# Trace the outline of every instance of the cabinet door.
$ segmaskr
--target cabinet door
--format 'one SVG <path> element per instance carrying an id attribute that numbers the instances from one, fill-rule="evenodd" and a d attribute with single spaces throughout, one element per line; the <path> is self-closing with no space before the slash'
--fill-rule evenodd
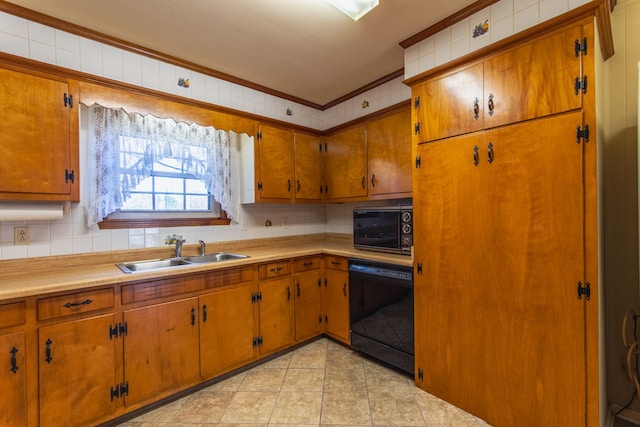
<path id="1" fill-rule="evenodd" d="M 411 196 L 411 180 L 412 153 L 411 140 L 411 112 L 408 108 L 396 114 L 372 121 L 367 123 L 368 174 L 369 196 L 373 198 L 394 195 Z"/>
<path id="2" fill-rule="evenodd" d="M 260 136 L 258 141 L 259 153 L 259 186 L 258 184 L 260 201 L 292 201 L 294 193 L 293 190 L 293 174 L 294 170 L 293 151 L 293 135 L 292 130 L 260 125 Z"/>
<path id="3" fill-rule="evenodd" d="M 422 274 L 416 275 L 416 366 L 423 371 L 424 380 L 417 383 L 426 390 L 496 425 L 515 425 L 526 419 L 532 425 L 585 425 L 586 399 L 584 384 L 586 376 L 584 302 L 577 299 L 576 286 L 584 275 L 582 145 L 576 143 L 575 128 L 581 121 L 581 112 L 509 126 L 479 136 L 454 139 L 419 147 L 431 167 L 416 170 L 414 203 L 416 247 L 416 262 L 422 264 Z M 479 146 L 479 164 L 475 167 L 468 152 Z"/>
<path id="4" fill-rule="evenodd" d="M 349 311 L 349 298 L 348 271 L 336 270 L 327 268 L 325 274 L 326 274 L 325 293 L 325 329 L 327 334 L 345 343 L 349 344 L 350 340 Z"/>
<path id="5" fill-rule="evenodd" d="M 253 283 L 211 293 L 200 297 L 200 353 L 201 375 L 204 379 L 211 378 L 249 361 L 255 357 L 255 348 L 253 344 L 253 339 L 257 334 L 257 324 L 255 320 L 255 312 L 257 305 L 252 302 L 252 296 L 255 291 Z"/>
<path id="6" fill-rule="evenodd" d="M 483 128 L 483 66 L 481 62 L 442 77 L 427 81 L 413 87 L 412 91 L 415 119 L 413 132 L 417 134 L 415 126 L 419 124 L 419 132 L 416 136 L 420 142 L 430 141 L 480 130 Z"/>
<path id="7" fill-rule="evenodd" d="M 512 49 L 486 60 L 484 64 L 484 128 L 494 127 L 581 108 L 582 104 L 582 93 L 575 90 L 575 80 L 581 76 L 581 61 L 575 52 L 575 41 L 581 38 L 582 30 L 580 26 L 576 26 Z M 494 105 L 489 109 L 489 101 Z"/>
<path id="8" fill-rule="evenodd" d="M 321 334 L 323 329 L 322 318 L 322 293 L 320 269 L 316 269 L 295 274 L 295 339 L 298 341 L 312 337 Z"/>
<path id="9" fill-rule="evenodd" d="M 129 392 L 125 400 L 125 404 L 133 404 L 147 400 L 156 400 L 159 396 L 175 392 L 195 384 L 199 379 L 199 349 L 198 298 L 192 298 L 125 311 L 123 315 L 128 331 L 124 341 L 124 368 L 125 380 L 129 386 Z"/>
<path id="10" fill-rule="evenodd" d="M 322 201 L 322 161 L 321 138 L 316 136 L 295 132 L 295 197 L 296 201 L 307 201 L 318 202 Z"/>
<path id="11" fill-rule="evenodd" d="M 367 157 L 365 133 L 365 125 L 361 125 L 326 137 L 325 165 L 326 197 L 330 200 L 337 200 L 362 199 L 367 197 Z"/>
<path id="12" fill-rule="evenodd" d="M 261 353 L 266 354 L 288 346 L 294 342 L 294 300 L 293 279 L 291 275 L 277 279 L 266 280 L 259 283 L 261 297 L 260 306 L 260 335 L 262 339 Z"/>
<path id="13" fill-rule="evenodd" d="M 50 79 L 6 69 L 0 69 L 0 108 L 4 115 L 0 123 L 0 156 L 3 160 L 0 172 L 0 193 L 14 193 L 15 198 L 22 198 L 17 194 L 24 194 L 26 198 L 45 198 L 69 199 L 73 187 L 78 187 L 79 172 L 76 165 L 72 164 L 72 158 L 77 158 L 77 139 L 73 150 L 71 144 L 71 135 L 78 133 L 69 126 L 72 118 L 77 127 L 76 99 L 73 109 L 65 105 L 64 98 L 70 94 L 69 84 L 63 80 Z M 65 171 L 74 170 L 75 184 L 65 178 Z"/>
<path id="14" fill-rule="evenodd" d="M 24 332 L 20 332 L 0 336 L 0 352 L 2 359 L 0 375 L 0 387 L 3 391 L 3 396 L 0 400 L 0 425 L 7 426 L 23 426 L 27 424 L 26 411 L 26 401 L 25 336 Z"/>
<path id="15" fill-rule="evenodd" d="M 38 331 L 40 426 L 66 426 L 89 425 L 94 421 L 113 413 L 115 409 L 115 402 L 111 397 L 111 389 L 121 382 L 115 375 L 115 352 L 118 339 L 110 339 L 110 329 L 114 324 L 114 316 L 110 314 L 41 327 Z"/>

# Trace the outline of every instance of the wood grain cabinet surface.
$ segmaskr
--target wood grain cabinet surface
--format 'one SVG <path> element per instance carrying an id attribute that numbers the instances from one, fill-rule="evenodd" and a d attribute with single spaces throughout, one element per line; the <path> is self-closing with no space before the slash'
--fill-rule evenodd
<path id="1" fill-rule="evenodd" d="M 496 425 L 545 425 L 586 426 L 598 417 L 598 392 L 597 353 L 597 272 L 597 253 L 590 248 L 597 247 L 595 184 L 595 139 L 582 137 L 578 131 L 594 120 L 594 68 L 583 52 L 575 53 L 575 42 L 585 39 L 593 46 L 593 24 L 590 20 L 568 26 L 472 65 L 420 84 L 413 96 L 420 96 L 419 110 L 427 116 L 427 124 L 414 139 L 417 156 L 428 166 L 414 168 L 413 179 L 414 192 L 415 291 L 416 385 Z M 468 82 L 471 97 L 475 87 L 495 96 L 493 114 L 481 105 L 477 125 L 473 119 L 456 121 L 461 109 L 471 109 L 473 99 L 458 103 L 465 91 L 457 82 Z M 574 89 L 574 79 L 582 80 L 587 75 L 590 80 L 586 95 Z M 437 107 L 455 117 L 434 118 L 429 109 Z M 484 85 L 474 85 L 472 75 L 481 75 L 484 67 Z M 587 281 L 591 292 L 586 298 Z M 446 86 L 453 90 L 444 96 Z"/>
<path id="2" fill-rule="evenodd" d="M 3 160 L 3 166 L 0 170 L 0 199 L 54 200 L 79 201 L 79 157 L 78 153 L 79 107 L 77 96 L 77 85 L 74 81 L 15 67 L 0 68 L 0 108 L 3 112 L 3 118 L 0 122 L 0 155 Z"/>

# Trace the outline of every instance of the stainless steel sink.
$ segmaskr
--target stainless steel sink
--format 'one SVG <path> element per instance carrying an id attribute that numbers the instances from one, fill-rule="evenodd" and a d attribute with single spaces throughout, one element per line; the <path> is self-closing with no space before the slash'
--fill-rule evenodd
<path id="1" fill-rule="evenodd" d="M 248 258 L 247 255 L 223 252 L 199 256 L 193 256 L 169 258 L 163 259 L 119 263 L 115 265 L 123 271 L 123 272 L 128 274 L 136 272 L 153 270 L 165 268 L 170 268 L 187 265 L 221 262 L 221 261 Z"/>
<path id="2" fill-rule="evenodd" d="M 191 256 L 182 258 L 193 263 L 203 263 L 218 262 L 227 260 L 231 260 L 248 258 L 248 256 L 239 254 L 224 252 L 219 252 L 219 253 L 203 255 Z"/>

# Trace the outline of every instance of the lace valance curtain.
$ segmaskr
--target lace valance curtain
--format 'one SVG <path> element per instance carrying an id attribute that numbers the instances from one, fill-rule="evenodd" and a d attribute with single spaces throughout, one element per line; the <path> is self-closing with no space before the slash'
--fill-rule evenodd
<path id="1" fill-rule="evenodd" d="M 135 113 L 128 113 L 122 109 L 110 109 L 95 104 L 88 107 L 87 183 L 84 198 L 87 223 L 89 228 L 120 208 L 130 196 L 130 191 L 142 180 L 150 176 L 152 165 L 163 158 L 178 155 L 186 160 L 188 172 L 204 182 L 208 191 L 227 213 L 229 217 L 234 218 L 237 209 L 231 206 L 230 187 L 230 140 L 228 132 L 213 128 Z M 131 149 L 121 150 L 120 142 L 124 136 Z"/>

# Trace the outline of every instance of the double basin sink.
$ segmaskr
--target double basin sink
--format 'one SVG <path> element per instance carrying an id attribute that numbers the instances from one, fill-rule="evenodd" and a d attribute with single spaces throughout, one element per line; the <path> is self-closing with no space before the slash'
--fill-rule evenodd
<path id="1" fill-rule="evenodd" d="M 120 263 L 116 264 L 123 272 L 129 274 L 134 272 L 147 271 L 165 268 L 170 268 L 187 265 L 222 262 L 224 261 L 248 258 L 249 256 L 240 254 L 225 252 L 219 252 L 212 254 L 169 258 L 153 260 L 149 260 Z"/>

